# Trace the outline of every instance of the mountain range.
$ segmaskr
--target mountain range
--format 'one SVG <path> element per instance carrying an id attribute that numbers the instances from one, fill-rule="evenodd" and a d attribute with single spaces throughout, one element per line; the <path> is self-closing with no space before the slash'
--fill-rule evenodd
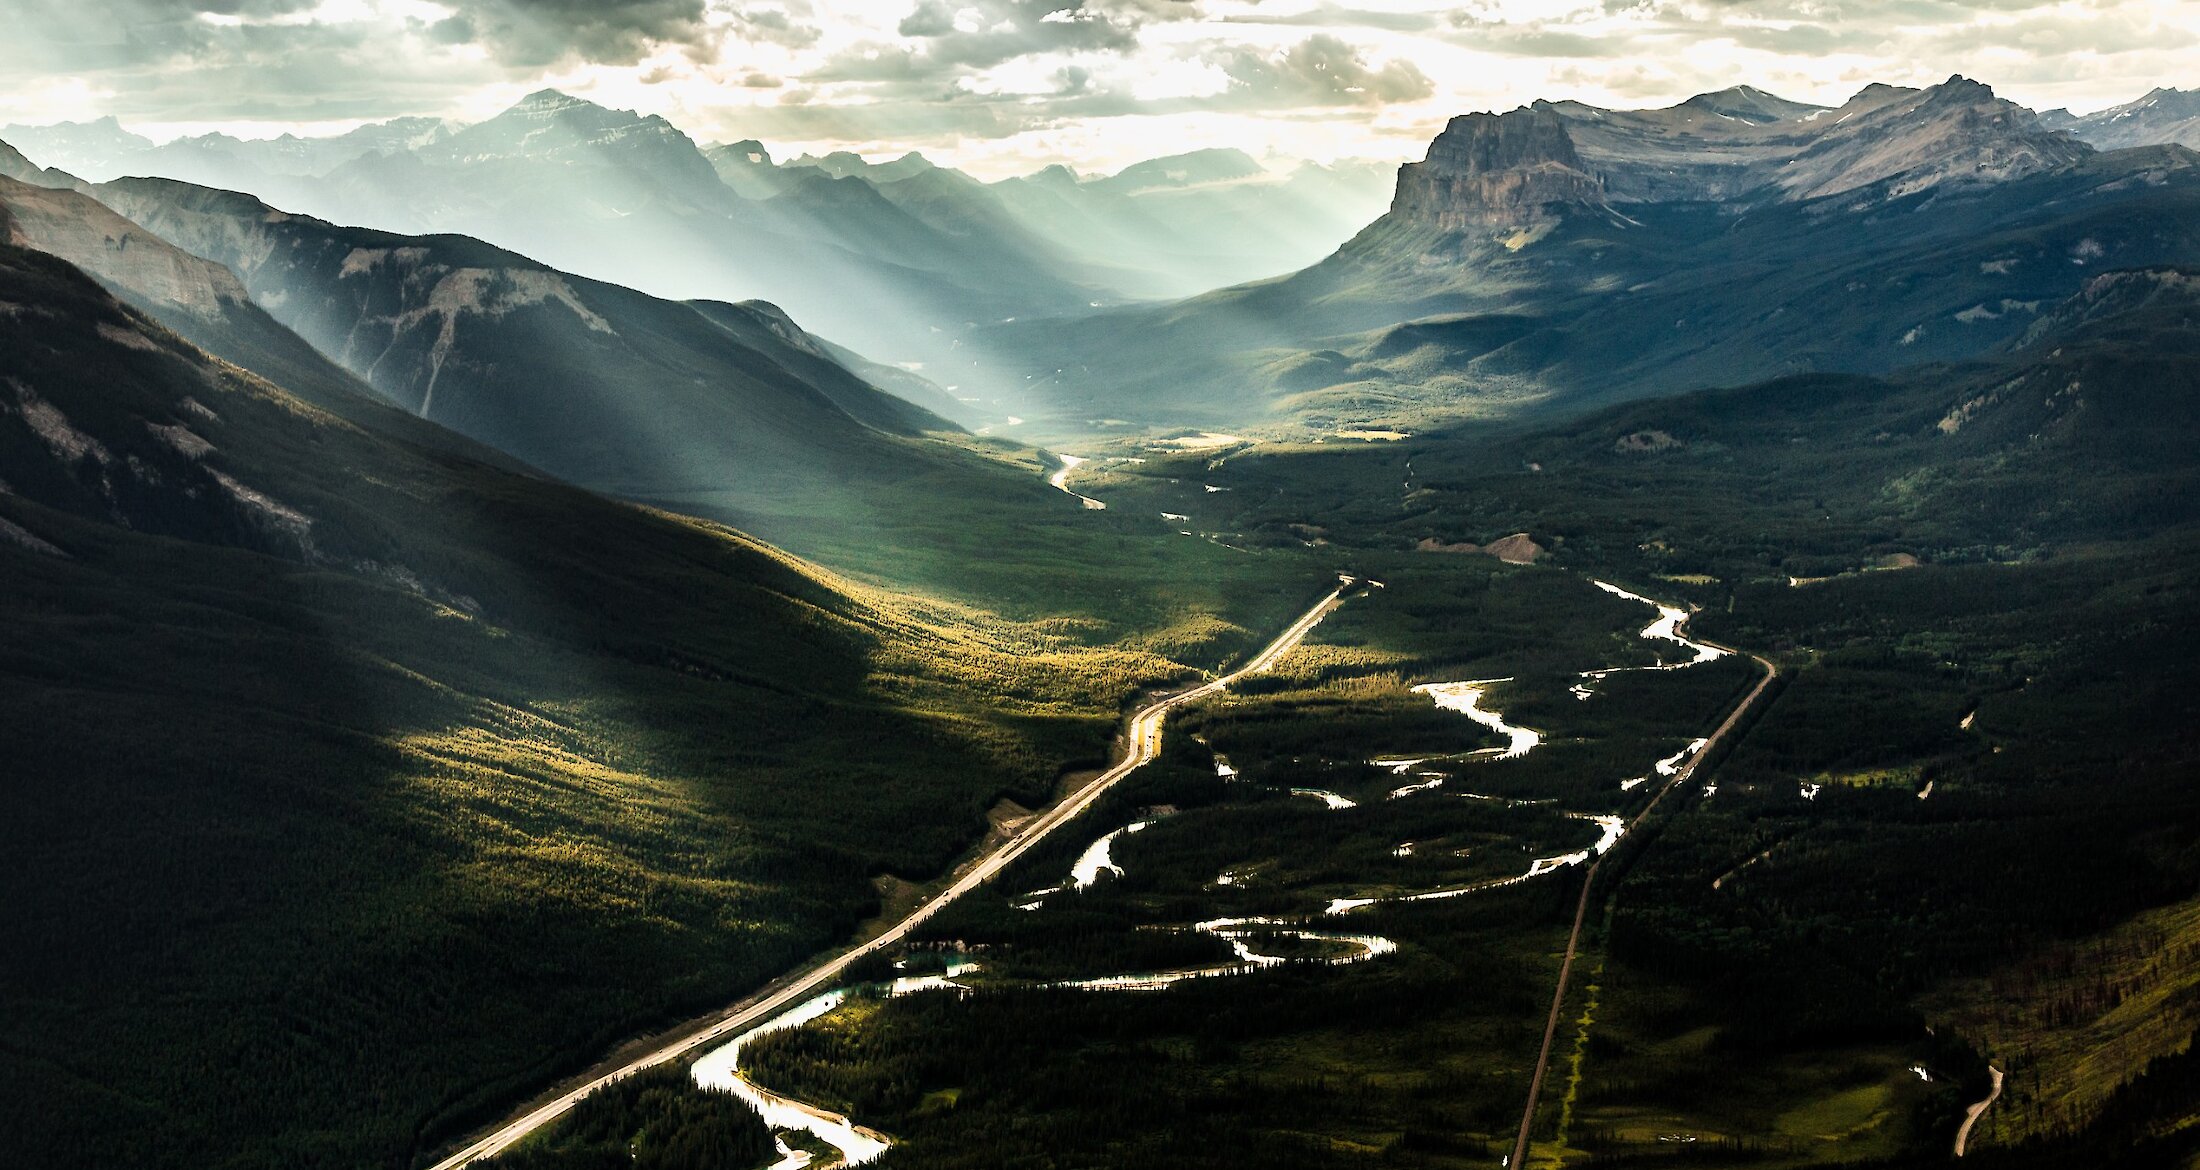
<path id="1" fill-rule="evenodd" d="M 2149 145 L 2174 144 L 2200 149 L 2200 92 L 2163 87 L 2155 89 L 2139 99 L 2080 117 L 2061 109 L 2042 114 L 2042 123 L 2052 129 L 2061 129 L 2103 150 Z"/>
<path id="2" fill-rule="evenodd" d="M 1872 370 L 1986 352 L 2020 334 L 2039 307 L 2067 296 L 2100 268 L 2200 262 L 2200 154 L 2171 143 L 2100 151 L 1962 77 L 1923 90 L 1871 85 L 1838 109 L 1822 109 L 1739 88 L 1650 112 L 1548 102 L 1454 119 L 1420 162 L 1402 167 L 1391 210 L 1322 262 L 1296 273 L 1171 304 L 1120 308 L 1055 327 L 1012 325 L 988 330 L 988 344 L 1017 355 L 1033 391 L 1024 408 L 1060 427 L 1104 417 L 1203 425 L 1253 415 L 1315 431 L 1425 427 L 1443 418 L 1578 408 L 1585 403 L 1810 370 Z"/>
<path id="3" fill-rule="evenodd" d="M 323 404 L 364 394 L 476 439 L 520 465 L 622 498 L 713 518 L 872 580 L 1026 614 L 1040 596 L 1053 613 L 1067 606 L 1110 628 L 1157 630 L 1181 622 L 1189 599 L 1180 581 L 1153 579 L 1121 554 L 1145 530 L 1134 517 L 1091 514 L 1038 478 L 1036 453 L 1011 441 L 974 438 L 940 416 L 956 402 L 927 379 L 817 336 L 781 307 L 767 302 L 673 301 L 579 276 L 466 236 L 403 236 L 276 210 L 249 195 L 162 179 L 128 179 L 97 185 L 0 153 L 0 205 L 16 208 L 16 242 L 54 250 L 193 343 Z M 1207 613 L 1233 605 L 1227 571 L 1190 608 Z M 1214 560 L 1228 554 L 1205 543 L 1172 551 L 1175 559 Z M 1214 635 L 1237 636 L 1225 625 L 1172 647 L 1198 656 Z M 970 556 L 1016 548 L 1029 554 L 1020 567 Z M 1034 593 L 1028 578 L 1042 564 L 1062 579 Z"/>
<path id="4" fill-rule="evenodd" d="M 894 516 L 899 484 L 925 477 L 968 477 L 970 493 L 1047 501 L 1043 486 L 962 448 L 952 423 L 864 381 L 773 305 L 682 304 L 561 273 L 522 256 L 459 237 L 400 237 L 277 212 L 247 196 L 163 180 L 126 180 L 76 193 L 0 180 L 0 206 L 10 210 L 12 239 L 75 260 L 176 331 L 237 364 L 277 377 L 324 402 L 351 391 L 378 397 L 570 482 L 631 499 L 712 498 L 739 504 L 699 508 L 802 544 L 802 530 L 830 517 Z"/>
<path id="5" fill-rule="evenodd" d="M 876 872 L 934 873 L 976 832 L 999 793 L 1043 799 L 1058 761 L 1103 751 L 1116 684 L 1085 694 L 1074 643 L 857 587 L 718 525 L 613 502 L 561 483 L 361 391 L 294 392 L 200 350 L 50 253 L 0 243 L 0 631 L 6 743 L 5 889 L 11 960 L 0 978 L 1 1076 L 16 1150 L 48 1165 L 403 1164 L 546 1072 L 592 1060 L 599 1040 L 700 1010 L 847 933 L 870 909 Z M 10 189 L 0 230 L 63 248 L 50 208 Z M 123 278 L 183 265 L 149 299 L 208 276 L 169 252 Z M 344 1070 L 310 1091 L 290 1083 L 305 1064 Z M 220 1059 L 218 1076 L 170 1057 L 188 1048 Z"/>
<path id="6" fill-rule="evenodd" d="M 2060 882 L 2072 939 L 2191 896 L 2193 396 L 2200 391 L 2200 177 L 2192 96 L 2170 89 L 2089 117 L 2033 113 L 1960 76 L 1924 89 L 1874 85 L 1829 108 L 1738 86 L 1655 111 L 1549 101 L 1453 119 L 1363 216 L 1368 167 L 1269 169 L 1233 150 L 985 183 L 919 157 L 773 156 L 760 141 L 702 147 L 671 123 L 545 91 L 476 126 L 402 119 L 331 139 L 144 141 L 111 122 L 1 132 L 0 226 L 0 713 L 8 962 L 0 967 L 0 1125 L 38 1166 L 415 1166 L 626 1042 L 717 1008 L 883 920 L 1111 755 L 1123 705 L 1250 650 L 1348 572 L 1389 582 L 1353 599 L 1299 675 L 1246 681 L 1202 718 L 1244 702 L 1359 720 L 1416 671 L 1461 669 L 1545 634 L 1544 586 L 1590 572 L 1656 589 L 1780 668 L 1714 767 L 1761 778 L 1631 835 L 1613 870 L 1660 850 L 1609 917 L 1607 1003 L 1684 1040 L 1579 1044 L 1586 1108 L 1698 1108 L 1706 1053 L 1796 1074 L 1772 1117 L 1915 1075 L 1936 1097 L 1906 1124 L 1930 1136 L 1958 1087 L 1854 1045 L 1852 1002 L 1887 1036 L 1924 1032 L 1920 989 L 2033 954 L 2025 901 Z M 1328 962 L 1269 972 L 1283 997 L 1107 996 L 1033 987 L 1017 1010 L 1172 1013 L 1202 1040 L 1139 1039 L 1113 1015 L 1079 1040 L 1076 1076 L 1149 1057 L 1199 1073 L 1271 1062 L 1255 1016 L 1336 1022 Z M 1590 895 L 1500 879 L 1519 904 L 1447 897 L 1445 939 L 1525 939 L 1504 963 L 1409 940 L 1404 960 L 1463 981 L 1549 963 Z M 1486 1161 L 1505 1108 L 1319 1154 L 1434 1167 Z M 1227 798 L 1212 743 L 1172 734 L 1148 795 L 1093 806 L 1142 819 Z M 999 1119 L 1000 1100 L 930 1071 L 895 1083 L 924 1117 Z M 1280 776 L 1380 785 L 1356 818 L 1391 816 L 1394 778 L 1353 755 L 1282 760 Z M 1152 889 L 1103 881 L 1057 935 L 1096 955 L 1111 907 Z M 1274 826 L 1337 824 L 1340 808 L 1287 786 L 1244 799 Z M 1373 963 L 1356 1005 L 1451 1044 Z M 1664 1120 L 1635 1136 L 1577 1133 L 1590 1157 L 1669 1162 Z M 1602 713 L 1540 649 L 1523 657 L 1560 711 Z M 1511 983 L 1495 1005 L 1538 1033 L 1548 987 Z M 1185 854 L 1183 910 L 1237 879 Z M 2157 1034 L 2103 1079 L 2119 1090 L 2174 1047 Z M 1606 747 L 1594 733 L 1554 746 L 1551 782 Z M 1189 934 L 1133 931 L 1161 970 Z M 1632 626 L 1583 636 L 1600 652 L 1643 650 Z M 1075 442 L 1094 466 L 986 430 Z M 1364 859 L 1391 875 L 1410 854 L 1389 835 Z M 1878 722 L 1931 721 L 1917 752 Z M 2189 1098 L 2155 1135 L 2189 1144 Z M 1724 982 L 1669 977 L 1699 953 Z M 978 915 L 1053 924 L 996 898 Z M 1856 1130 L 1903 1138 L 1872 1103 Z M 1735 1022 L 1730 993 L 1778 1028 Z"/>
<path id="7" fill-rule="evenodd" d="M 546 89 L 481 123 L 461 127 L 430 119 L 398 119 L 331 138 L 250 142 L 209 134 L 155 146 L 112 121 L 0 129 L 39 162 L 96 179 L 148 174 L 254 195 L 286 210 L 413 234 L 454 233 L 483 238 L 572 271 L 669 297 L 770 298 L 829 336 L 894 362 L 927 365 L 971 402 L 962 418 L 999 418 L 977 402 L 1004 387 L 989 364 L 961 351 L 960 338 L 974 322 L 1072 313 L 1129 297 L 1182 295 L 1312 262 L 1378 210 L 1388 168 L 1373 164 L 1308 165 L 1278 176 L 1234 150 L 1157 160 L 1088 181 L 1060 169 L 989 185 L 914 156 L 876 166 L 848 154 L 775 165 L 761 144 L 703 147 L 660 117 L 610 109 Z"/>

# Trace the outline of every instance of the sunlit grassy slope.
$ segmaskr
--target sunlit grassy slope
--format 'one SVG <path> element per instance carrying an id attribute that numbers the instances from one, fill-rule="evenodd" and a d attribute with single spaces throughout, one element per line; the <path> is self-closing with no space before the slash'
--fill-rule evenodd
<path id="1" fill-rule="evenodd" d="M 892 591 L 953 599 L 1017 618 L 1053 620 L 1057 630 L 1093 646 L 1134 641 L 1210 666 L 1249 648 L 1302 603 L 1297 586 L 1278 587 L 1276 566 L 1204 542 L 1178 541 L 1157 516 L 1091 511 L 1044 483 L 1045 468 L 1027 447 L 977 439 L 851 373 L 846 356 L 767 305 L 669 301 L 551 269 L 530 258 L 461 236 L 415 237 L 341 226 L 276 211 L 247 196 L 161 180 L 132 180 L 80 193 L 0 181 L 0 211 L 10 206 L 33 244 L 74 260 L 181 335 L 332 410 L 349 411 L 354 392 L 380 396 L 558 477 L 602 493 L 713 519 Z M 177 246 L 235 267 L 239 279 Z"/>
<path id="2" fill-rule="evenodd" d="M 1097 649 L 1047 628 L 988 620 L 951 604 L 906 602 L 813 569 L 717 525 L 617 504 L 528 474 L 399 412 L 362 400 L 326 410 L 202 354 L 119 305 L 59 260 L 0 250 L 0 513 L 1 741 L 8 745 L 0 886 L 11 956 L 0 976 L 0 1105 L 17 1155 L 41 1165 L 236 1166 L 401 1165 L 625 1035 L 719 1003 L 847 933 L 874 910 L 870 876 L 934 874 L 982 831 L 996 798 L 1044 799 L 1062 765 L 1102 757 L 1124 694 L 1182 669 L 1153 654 Z"/>

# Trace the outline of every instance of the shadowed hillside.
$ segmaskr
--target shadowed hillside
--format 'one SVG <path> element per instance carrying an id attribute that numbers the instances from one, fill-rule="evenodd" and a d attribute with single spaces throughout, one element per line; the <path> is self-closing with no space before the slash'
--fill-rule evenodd
<path id="1" fill-rule="evenodd" d="M 720 1003 L 845 934 L 874 909 L 874 874 L 930 875 L 979 835 L 995 798 L 1043 799 L 1061 762 L 1101 755 L 1123 691 L 1173 668 L 1149 656 L 1090 653 L 1027 629 L 856 590 L 716 525 L 645 511 L 502 467 L 489 453 L 364 398 L 336 414 L 201 353 L 48 255 L 0 249 L 0 568 L 8 582 L 0 736 L 8 743 L 5 906 L 14 957 L 0 981 L 8 1126 L 17 1153 L 45 1165 L 398 1165 L 620 1037 Z"/>

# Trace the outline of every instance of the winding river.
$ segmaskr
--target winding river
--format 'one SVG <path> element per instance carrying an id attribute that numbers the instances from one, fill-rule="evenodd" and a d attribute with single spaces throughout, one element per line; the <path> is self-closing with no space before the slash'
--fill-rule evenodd
<path id="1" fill-rule="evenodd" d="M 1089 510 L 1103 510 L 1107 507 L 1104 502 L 1077 493 L 1067 486 L 1067 481 L 1071 473 L 1077 468 L 1090 462 L 1088 458 L 1066 454 L 1056 453 L 1055 457 L 1063 465 L 1048 477 L 1049 485 L 1068 494 L 1081 501 L 1083 506 Z"/>
<path id="2" fill-rule="evenodd" d="M 1509 724 L 1501 713 L 1484 709 L 1479 705 L 1489 686 L 1514 680 L 1509 678 L 1463 682 L 1422 684 L 1413 688 L 1413 692 L 1429 696 L 1439 708 L 1455 711 L 1495 732 L 1508 737 L 1508 746 L 1502 749 L 1485 749 L 1495 752 L 1498 759 L 1511 759 L 1525 756 L 1542 742 L 1539 732 Z"/>
<path id="3" fill-rule="evenodd" d="M 698 1060 L 691 1073 L 698 1085 L 730 1091 L 754 1108 L 774 1130 L 802 1130 L 837 1150 L 844 1165 L 864 1164 L 884 1153 L 892 1143 L 885 1135 L 856 1124 L 842 1115 L 761 1089 L 740 1072 L 740 1055 L 747 1044 L 760 1036 L 805 1025 L 832 1012 L 858 989 L 843 987 L 816 996 L 747 1031 Z M 944 975 L 899 978 L 877 990 L 890 997 L 944 989 L 966 992 L 955 979 L 975 969 L 975 963 L 951 966 Z M 792 1150 L 780 1142 L 781 1159 L 770 1170 L 797 1170 L 811 1162 L 807 1152 Z"/>
<path id="4" fill-rule="evenodd" d="M 1379 935 L 1316 929 L 1311 923 L 1377 906 L 1454 898 L 1519 884 L 1587 862 L 1613 848 L 1626 832 L 1627 819 L 1615 814 L 1568 812 L 1564 816 L 1597 826 L 1598 839 L 1580 850 L 1533 859 L 1524 872 L 1459 886 L 1409 893 L 1331 899 L 1314 920 L 1267 917 L 1217 918 L 1174 929 L 1212 936 L 1230 945 L 1230 961 L 1176 970 L 1126 973 L 1050 983 L 1045 986 L 1093 992 L 1157 991 L 1187 980 L 1240 976 L 1293 962 L 1341 965 L 1368 961 L 1398 951 L 1397 942 Z M 729 1089 L 758 1110 L 773 1128 L 804 1131 L 838 1151 L 847 1166 L 870 1162 L 891 1147 L 890 1138 L 837 1113 L 770 1092 L 749 1081 L 741 1070 L 741 1050 L 756 1037 L 810 1023 L 838 1008 L 856 989 L 843 987 L 811 998 L 743 1033 L 703 1057 L 693 1068 L 697 1083 Z M 1543 743 L 1541 732 L 1508 723 L 1502 712 L 1482 706 L 1490 688 L 1510 678 L 1416 685 L 1412 690 L 1506 738 L 1506 746 L 1481 749 L 1468 755 L 1498 761 L 1523 758 Z M 1629 670 L 1677 670 L 1717 660 L 1725 650 L 1688 639 L 1680 631 L 1688 612 L 1598 581 L 1600 589 L 1656 608 L 1660 616 L 1640 632 L 1642 638 L 1669 641 L 1693 653 L 1688 661 L 1582 672 L 1572 693 L 1586 701 L 1596 680 Z M 1100 836 L 1077 857 L 1063 883 L 1029 892 L 1014 904 L 1018 910 L 1040 912 L 1051 894 L 1092 886 L 1103 873 L 1123 875 L 1112 849 L 1117 842 L 1156 823 L 1149 819 L 1135 821 Z M 973 968 L 967 964 L 938 976 L 899 979 L 879 990 L 891 997 L 938 990 L 973 993 L 955 980 Z M 1391 791 L 1395 800 L 1440 787 L 1442 774 L 1413 771 L 1429 757 L 1370 761 L 1418 781 Z M 1702 750 L 1708 741 L 1700 738 L 1652 766 L 1655 775 L 1672 779 Z M 1261 949 L 1269 938 L 1333 947 L 1328 955 L 1292 958 Z M 1322 789 L 1292 788 L 1290 795 L 1319 799 L 1330 811 L 1357 807 L 1348 797 Z M 810 1155 L 781 1145 L 782 1157 L 770 1170 L 795 1170 L 808 1164 Z M 1087 460 L 1062 455 L 1063 466 L 1048 482 L 1065 492 L 1068 473 Z M 1243 882 L 1241 871 L 1225 871 L 1215 884 L 1227 887 Z M 1627 791 L 1649 781 L 1647 775 L 1620 784 Z M 1229 779 L 1236 771 L 1218 759 L 1217 773 Z M 1397 856 L 1411 855 L 1410 843 L 1398 847 Z M 1079 495 L 1090 509 L 1105 505 Z"/>
<path id="5" fill-rule="evenodd" d="M 1582 672 L 1579 681 L 1570 691 L 1577 699 L 1586 700 L 1591 696 L 1595 682 L 1610 676 L 1635 671 L 1671 671 L 1704 664 L 1726 656 L 1728 650 L 1689 639 L 1679 631 L 1689 615 L 1687 610 L 1650 599 L 1604 581 L 1593 581 L 1597 587 L 1616 596 L 1653 607 L 1659 616 L 1639 632 L 1643 639 L 1668 641 L 1692 652 L 1693 656 L 1689 661 L 1634 667 L 1616 667 Z"/>

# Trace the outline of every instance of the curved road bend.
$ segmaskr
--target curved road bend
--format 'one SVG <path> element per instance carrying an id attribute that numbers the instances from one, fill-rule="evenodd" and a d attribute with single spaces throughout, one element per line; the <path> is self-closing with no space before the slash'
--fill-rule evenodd
<path id="1" fill-rule="evenodd" d="M 2002 1093 L 2005 1079 L 2003 1071 L 1991 1064 L 1988 1069 L 1991 1083 L 1989 1095 L 1982 1100 L 1969 1106 L 1965 1118 L 1955 1138 L 1953 1151 L 1955 1157 L 1962 1158 L 1966 1154 L 1968 1140 L 1976 1124 Z"/>
<path id="2" fill-rule="evenodd" d="M 666 1063 L 707 1044 L 758 1024 L 836 981 L 850 963 L 893 946 L 947 904 L 989 880 L 1028 849 L 1091 806 L 1108 789 L 1159 755 L 1164 721 L 1173 709 L 1219 692 L 1241 677 L 1267 670 L 1301 642 L 1334 609 L 1358 579 L 1340 574 L 1340 584 L 1242 667 L 1199 686 L 1158 698 L 1138 710 L 1129 720 L 1126 757 L 1084 787 L 1026 823 L 1015 834 L 972 863 L 944 891 L 925 900 L 879 935 L 788 975 L 736 1005 L 709 1027 L 667 1042 L 611 1070 L 601 1072 L 518 1115 L 433 1164 L 432 1170 L 458 1170 L 472 1161 L 497 1154 L 564 1113 L 592 1091 L 628 1075 Z"/>
<path id="3" fill-rule="evenodd" d="M 1530 1144 L 1530 1135 L 1561 1016 L 1589 900 L 1602 859 L 1601 855 L 1587 869 L 1565 951 L 1540 1051 L 1536 1061 L 1522 1121 L 1512 1155 L 1505 1164 L 1513 1170 L 1524 1168 Z M 1703 744 L 1627 825 L 1629 834 L 1638 829 L 1668 792 L 1673 791 L 1693 776 L 1698 765 L 1737 725 L 1745 713 L 1756 703 L 1778 674 L 1776 665 L 1760 655 L 1749 656 L 1764 669 L 1764 675 Z M 1730 648 L 1707 642 L 1719 649 L 1736 653 Z"/>

